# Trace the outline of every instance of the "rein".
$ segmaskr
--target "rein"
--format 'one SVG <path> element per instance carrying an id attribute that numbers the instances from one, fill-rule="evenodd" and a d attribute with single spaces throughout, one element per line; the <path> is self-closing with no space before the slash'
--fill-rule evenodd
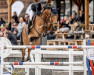
<path id="1" fill-rule="evenodd" d="M 34 22 L 35 16 L 38 14 L 35 13 L 32 23 L 32 28 L 34 28 L 34 30 L 38 33 L 39 37 L 42 37 L 42 35 L 38 32 L 34 26 Z M 44 18 L 40 16 L 43 14 L 39 15 L 39 17 L 43 20 L 45 20 L 44 21 L 47 25 L 47 21 L 45 19 L 42 19 Z M 48 16 L 46 15 L 45 13 L 46 17 Z M 42 12 L 43 12 L 43 11 L 42 10 Z M 45 25 L 45 24 L 44 23 L 44 25 Z"/>
<path id="2" fill-rule="evenodd" d="M 51 21 L 46 20 L 44 19 L 43 19 L 42 15 L 43 14 L 37 15 L 43 20 L 44 20 L 45 24 L 44 24 L 46 27 L 48 22 L 51 23 L 50 26 L 51 28 L 51 25 L 56 24 L 58 23 L 53 23 L 52 18 L 52 12 L 50 12 L 50 17 L 45 13 L 44 13 L 47 18 L 47 19 L 51 17 Z M 32 28 L 34 28 L 34 30 L 38 33 L 39 37 L 42 37 L 42 34 L 39 33 L 34 26 L 34 21 L 37 14 L 38 13 L 35 13 L 32 23 Z M 44 10 L 45 10 L 45 7 L 44 7 L 42 12 L 42 14 Z M 52 9 L 50 8 L 46 8 L 47 9 Z M 53 25 L 53 27 L 54 27 L 54 26 Z M 45 31 L 46 33 L 46 30 Z"/>

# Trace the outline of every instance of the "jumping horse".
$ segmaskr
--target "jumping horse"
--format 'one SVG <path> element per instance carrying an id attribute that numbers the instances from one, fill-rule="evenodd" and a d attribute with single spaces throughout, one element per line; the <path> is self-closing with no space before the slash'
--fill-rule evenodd
<path id="1" fill-rule="evenodd" d="M 54 29 L 58 23 L 57 21 L 58 17 L 58 14 L 56 14 L 54 15 L 51 9 L 47 7 L 48 8 L 45 8 L 41 14 L 42 15 L 36 15 L 36 16 L 33 23 L 33 28 L 30 29 L 30 31 L 29 35 L 26 34 L 28 27 L 27 25 L 25 26 L 22 33 L 23 45 L 30 45 L 28 44 L 33 45 L 40 45 L 41 41 L 41 38 L 42 36 L 47 34 L 47 31 L 51 31 L 54 30 Z M 22 62 L 24 62 L 25 49 L 23 49 L 22 52 Z M 27 60 L 30 60 L 30 51 L 33 49 L 28 49 L 28 55 Z"/>

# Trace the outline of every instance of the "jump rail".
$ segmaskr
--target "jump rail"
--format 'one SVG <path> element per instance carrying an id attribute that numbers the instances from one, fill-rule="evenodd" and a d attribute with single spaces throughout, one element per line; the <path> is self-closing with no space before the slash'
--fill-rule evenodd
<path id="1" fill-rule="evenodd" d="M 79 65 L 83 65 L 85 63 L 81 62 L 5 62 L 4 65 L 70 65 L 68 64 L 72 65 L 70 64 Z"/>
<path id="2" fill-rule="evenodd" d="M 88 75 L 85 73 L 87 72 L 86 67 L 86 48 L 94 48 L 94 46 L 85 46 L 85 43 L 84 46 L 76 45 L 78 46 L 74 45 L 76 46 L 61 46 L 63 45 L 55 46 L 57 45 L 51 46 L 44 46 L 46 45 L 42 46 L 41 45 L 39 46 L 33 46 L 27 45 L 23 46 L 19 45 L 21 46 L 12 46 L 4 45 L 2 42 L 1 51 L 1 68 L 2 66 L 1 71 L 1 75 L 3 75 L 3 67 L 4 63 L 6 65 L 36 65 L 35 75 L 41 75 L 40 71 L 41 73 L 40 69 L 41 71 L 40 67 L 39 69 L 37 65 L 62 65 L 66 64 L 69 65 L 69 75 L 73 75 L 73 73 L 72 68 L 74 64 L 78 64 L 83 65 L 84 75 Z M 10 49 L 19 49 L 17 48 L 22 49 L 20 48 L 24 48 L 28 49 L 26 48 L 36 49 L 37 51 L 41 49 L 42 48 L 69 48 L 70 49 L 69 52 L 70 50 L 69 57 L 69 62 L 39 62 L 41 61 L 37 62 L 39 61 L 33 62 L 27 62 L 29 63 L 25 62 L 24 63 L 22 62 L 3 62 L 3 50 Z M 77 48 L 83 48 L 84 49 L 83 52 L 83 62 L 73 62 L 72 50 Z M 38 54 L 38 53 L 39 52 L 35 53 Z M 29 74 L 30 73 L 26 74 L 29 75 Z"/>
<path id="3" fill-rule="evenodd" d="M 39 48 L 37 49 L 44 48 L 66 48 L 71 49 L 84 48 L 82 49 L 90 48 L 94 48 L 94 46 L 90 46 L 86 45 L 88 46 L 76 45 L 55 45 L 51 46 L 47 45 L 49 46 L 45 45 L 35 46 L 26 45 L 22 46 L 23 45 L 18 46 L 14 45 L 15 46 L 4 46 L 5 50 L 6 48 L 9 49 L 20 49 L 27 48 L 34 49 Z"/>

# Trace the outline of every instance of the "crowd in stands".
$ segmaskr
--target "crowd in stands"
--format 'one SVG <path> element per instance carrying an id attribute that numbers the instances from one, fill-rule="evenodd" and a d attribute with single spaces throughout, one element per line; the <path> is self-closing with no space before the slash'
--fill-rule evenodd
<path id="1" fill-rule="evenodd" d="M 81 12 L 80 10 L 79 15 L 71 14 L 73 15 L 68 18 L 69 17 L 65 16 L 63 17 L 65 18 L 60 20 L 60 26 L 61 24 L 60 28 L 64 27 L 65 28 L 69 28 L 67 29 L 71 30 L 71 27 L 68 25 L 74 24 L 76 22 L 84 23 L 84 14 L 82 10 Z"/>
<path id="2" fill-rule="evenodd" d="M 13 45 L 17 45 L 17 43 L 18 45 L 17 40 L 20 40 L 21 33 L 22 33 L 24 27 L 26 27 L 24 26 L 28 24 L 29 16 L 30 15 L 26 14 L 25 17 L 18 17 L 16 13 L 15 11 L 10 22 L 6 28 L 0 31 L 0 37 L 5 37 L 9 39 Z M 3 26 L 5 23 L 5 22 L 1 17 L 0 24 L 0 28 L 2 24 Z"/>
<path id="3" fill-rule="evenodd" d="M 29 15 L 27 14 L 26 13 L 25 17 L 18 17 L 15 11 L 10 22 L 8 25 L 8 26 L 5 30 L 1 30 L 0 33 L 0 37 L 6 37 L 10 40 L 13 45 L 17 45 L 17 43 L 18 45 L 17 40 L 20 40 L 20 37 L 24 27 L 25 27 L 26 24 L 27 26 L 30 19 Z M 72 16 L 68 17 L 69 16 L 64 16 L 64 18 L 60 20 L 60 26 L 58 30 L 56 31 L 59 32 L 60 31 L 65 32 L 70 31 L 72 28 L 71 29 L 70 24 L 74 24 L 75 25 L 75 29 L 73 30 L 77 30 L 77 31 L 81 29 L 78 24 L 75 24 L 75 22 L 79 22 L 84 23 L 84 14 L 81 10 L 79 13 L 79 15 L 72 14 Z M 55 36 L 53 32 L 52 32 L 48 35 L 48 39 L 55 39 Z M 0 27 L 6 23 L 3 19 L 2 17 L 0 20 Z M 71 38 L 69 36 L 66 38 Z"/>
<path id="4" fill-rule="evenodd" d="M 68 32 L 72 30 L 75 31 L 81 31 L 82 27 L 76 22 L 84 23 L 84 16 L 85 16 L 83 11 L 81 11 L 80 10 L 79 15 L 76 15 L 75 13 L 68 17 L 69 16 L 64 16 L 63 19 L 61 17 L 60 21 L 60 25 L 59 29 L 57 29 L 56 33 L 61 32 Z M 71 33 L 70 35 L 65 38 L 67 39 L 73 39 L 74 37 L 75 36 Z M 74 23 L 74 28 L 70 28 L 72 27 L 69 25 L 73 25 Z M 53 35 L 50 36 L 55 38 L 55 35 L 51 36 Z M 54 38 L 49 38 L 52 39 Z"/>

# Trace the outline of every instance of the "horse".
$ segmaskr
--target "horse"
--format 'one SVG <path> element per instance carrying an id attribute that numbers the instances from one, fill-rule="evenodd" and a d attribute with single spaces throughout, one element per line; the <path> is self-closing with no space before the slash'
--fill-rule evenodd
<path id="1" fill-rule="evenodd" d="M 54 24 L 56 24 L 57 23 L 58 15 L 54 15 L 51 13 L 51 9 L 45 9 L 45 11 L 44 9 L 41 15 L 42 16 L 36 15 L 34 22 L 34 26 L 31 30 L 30 28 L 30 32 L 29 35 L 26 34 L 28 27 L 27 25 L 25 26 L 22 33 L 23 45 L 30 45 L 28 44 L 33 45 L 40 45 L 41 41 L 41 38 L 44 33 L 45 36 L 48 30 L 50 31 L 54 28 Z M 25 49 L 23 49 L 22 52 L 22 62 L 24 62 Z M 33 49 L 28 49 L 28 55 L 27 60 L 30 60 L 30 51 Z M 51 25 L 51 29 L 50 27 Z M 33 43 L 30 43 L 31 42 Z"/>

